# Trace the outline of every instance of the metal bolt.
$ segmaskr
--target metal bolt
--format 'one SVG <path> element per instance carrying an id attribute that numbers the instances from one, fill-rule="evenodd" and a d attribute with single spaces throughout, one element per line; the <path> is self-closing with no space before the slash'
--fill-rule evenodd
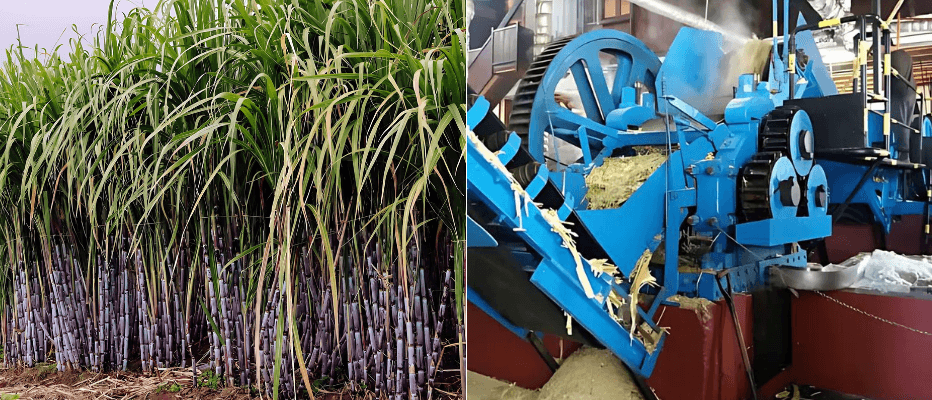
<path id="1" fill-rule="evenodd" d="M 687 218 L 687 223 L 690 225 L 695 225 L 699 223 L 700 222 L 700 218 L 696 215 L 692 215 Z"/>
<path id="2" fill-rule="evenodd" d="M 705 169 L 706 174 L 710 175 L 714 174 L 715 170 L 714 168 L 710 166 Z"/>
<path id="3" fill-rule="evenodd" d="M 707 222 L 711 226 L 716 226 L 718 223 L 718 219 L 715 217 L 710 217 Z"/>

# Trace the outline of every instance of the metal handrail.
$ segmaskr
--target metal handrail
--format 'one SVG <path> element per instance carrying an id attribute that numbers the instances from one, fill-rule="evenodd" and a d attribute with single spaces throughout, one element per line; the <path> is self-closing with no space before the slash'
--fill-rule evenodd
<path id="1" fill-rule="evenodd" d="M 810 30 L 816 31 L 836 26 L 845 23 L 856 22 L 860 19 L 870 19 L 875 23 L 883 25 L 883 23 L 878 16 L 871 14 L 867 14 L 865 15 L 849 16 L 841 18 L 830 19 L 796 27 L 794 33 L 796 32 Z"/>
<path id="2" fill-rule="evenodd" d="M 858 84 L 852 87 L 852 93 L 861 93 L 864 108 L 864 128 L 866 133 L 869 98 L 876 96 L 881 96 L 881 87 L 884 107 L 884 123 L 885 149 L 889 151 L 892 145 L 890 130 L 891 120 L 890 116 L 891 108 L 890 90 L 892 85 L 891 80 L 893 75 L 900 76 L 893 71 L 890 64 L 891 36 L 889 28 L 876 12 L 871 14 L 844 17 L 821 21 L 797 27 L 789 32 L 787 46 L 789 56 L 788 69 L 790 81 L 794 82 L 795 66 L 795 36 L 798 31 L 816 31 L 825 29 L 845 23 L 856 22 L 858 26 L 859 35 L 855 41 L 856 60 L 860 69 Z M 871 43 L 869 48 L 862 52 L 861 47 L 861 42 L 867 40 L 867 27 L 869 23 L 871 27 Z M 872 64 L 874 85 L 872 90 L 868 90 L 868 64 Z M 873 63 L 867 62 L 867 55 L 873 49 Z M 789 96 L 793 97 L 794 85 L 790 83 L 789 88 Z M 881 72 L 881 57 L 883 57 L 883 69 Z"/>
<path id="3" fill-rule="evenodd" d="M 494 31 L 500 29 L 504 28 L 512 24 L 514 18 L 517 11 L 521 8 L 525 1 L 526 0 L 520 0 L 511 7 L 497 27 L 493 29 L 493 34 L 490 34 L 486 41 L 484 42 L 482 46 L 478 47 L 480 51 L 490 45 L 490 41 L 494 38 Z M 474 62 L 475 62 L 476 58 L 469 60 L 468 63 L 467 68 L 471 67 Z"/>
<path id="4" fill-rule="evenodd" d="M 508 25 L 510 25 L 513 19 L 515 14 L 519 8 L 523 5 L 525 0 L 519 0 L 508 12 L 500 23 L 497 28 L 499 29 L 503 28 Z"/>

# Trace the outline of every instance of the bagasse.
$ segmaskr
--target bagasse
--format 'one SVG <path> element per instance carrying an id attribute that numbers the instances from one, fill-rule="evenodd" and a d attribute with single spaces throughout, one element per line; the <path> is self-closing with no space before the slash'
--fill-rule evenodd
<path id="1" fill-rule="evenodd" d="M 602 166 L 596 167 L 586 178 L 588 189 L 586 196 L 589 209 L 602 209 L 617 208 L 627 200 L 666 160 L 667 156 L 659 152 L 650 152 L 646 154 L 620 158 L 606 158 Z"/>
<path id="2" fill-rule="evenodd" d="M 638 400 L 643 399 L 633 379 L 620 360 L 609 351 L 604 349 L 582 348 L 570 356 L 541 390 L 538 400 Z"/>
<path id="3" fill-rule="evenodd" d="M 639 400 L 643 398 L 631 374 L 623 365 L 621 361 L 608 350 L 583 347 L 568 357 L 545 385 L 538 391 L 529 390 L 504 383 L 498 383 L 489 393 L 485 393 L 478 387 L 474 394 L 470 392 L 468 398 L 482 400 Z"/>

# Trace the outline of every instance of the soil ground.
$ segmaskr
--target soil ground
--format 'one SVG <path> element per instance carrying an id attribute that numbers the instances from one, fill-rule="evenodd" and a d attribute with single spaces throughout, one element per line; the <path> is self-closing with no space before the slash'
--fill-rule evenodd
<path id="1" fill-rule="evenodd" d="M 247 388 L 224 388 L 216 389 L 192 386 L 191 370 L 177 369 L 161 370 L 157 376 L 123 372 L 97 373 L 90 371 L 57 371 L 53 364 L 26 368 L 6 369 L 0 370 L 0 400 L 24 399 L 143 399 L 164 400 L 175 399 L 236 400 L 253 398 Z M 355 395 L 346 391 L 336 392 L 316 393 L 316 399 L 326 400 L 375 399 L 372 395 Z M 175 393 L 165 389 L 173 384 L 177 384 Z"/>

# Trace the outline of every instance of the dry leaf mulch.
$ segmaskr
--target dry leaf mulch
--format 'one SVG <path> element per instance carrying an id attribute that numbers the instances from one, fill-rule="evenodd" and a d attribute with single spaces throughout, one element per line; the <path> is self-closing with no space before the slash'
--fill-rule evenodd
<path id="1" fill-rule="evenodd" d="M 53 363 L 29 368 L 0 369 L 0 400 L 20 399 L 65 400 L 118 400 L 141 399 L 163 400 L 186 399 L 221 400 L 240 400 L 253 398 L 247 388 L 228 388 L 214 389 L 194 386 L 190 369 L 175 368 L 158 370 L 158 374 L 143 374 L 132 372 L 120 372 L 98 373 L 90 371 L 57 371 Z M 375 400 L 379 397 L 371 393 L 355 394 L 346 389 L 336 392 L 324 390 L 316 394 L 316 400 L 354 400 L 358 399 Z M 454 394 L 438 390 L 439 394 L 437 398 L 462 398 Z M 179 392 L 169 392 L 164 389 L 174 384 L 180 386 Z"/>
<path id="2" fill-rule="evenodd" d="M 247 388 L 225 388 L 218 390 L 193 387 L 190 370 L 177 368 L 161 370 L 157 375 L 146 375 L 128 372 L 97 373 L 89 371 L 56 371 L 53 364 L 31 368 L 8 369 L 0 371 L 0 399 L 13 399 L 17 394 L 19 399 L 73 399 L 77 400 L 94 399 L 221 399 L 228 400 L 251 399 Z M 160 389 L 171 385 L 176 382 L 181 388 L 179 392 L 172 393 Z"/>

